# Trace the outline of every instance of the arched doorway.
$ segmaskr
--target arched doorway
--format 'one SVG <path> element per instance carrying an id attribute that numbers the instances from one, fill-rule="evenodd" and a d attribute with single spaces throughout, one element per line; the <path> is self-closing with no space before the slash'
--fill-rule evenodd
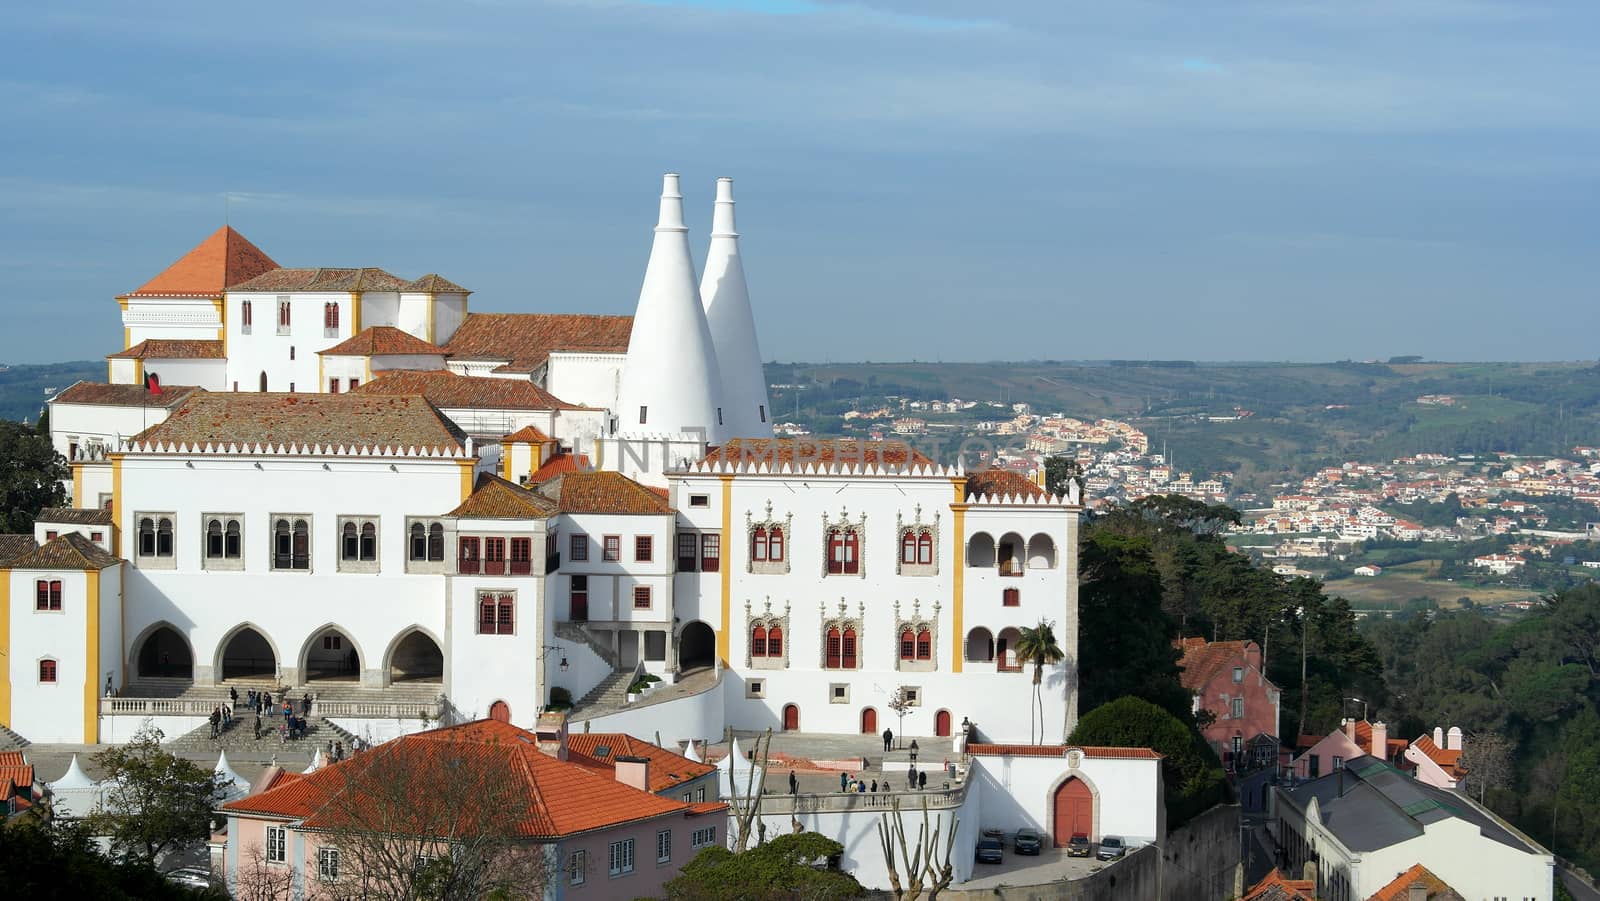
<path id="1" fill-rule="evenodd" d="M 443 654 L 437 643 L 425 633 L 414 629 L 405 635 L 395 646 L 390 655 L 389 673 L 391 682 L 442 682 L 443 670 Z"/>
<path id="2" fill-rule="evenodd" d="M 354 644 L 344 631 L 336 627 L 327 627 L 312 635 L 303 654 L 301 677 L 303 681 L 359 681 L 361 670 L 360 656 Z"/>
<path id="3" fill-rule="evenodd" d="M 797 705 L 791 703 L 784 706 L 783 711 L 783 731 L 798 731 L 800 722 L 799 709 Z"/>
<path id="4" fill-rule="evenodd" d="M 221 659 L 220 678 L 224 680 L 236 678 L 277 678 L 277 662 L 275 653 L 271 645 L 263 635 L 253 627 L 244 627 L 233 635 L 224 646 Z"/>
<path id="5" fill-rule="evenodd" d="M 266 393 L 268 389 L 268 378 L 265 371 L 261 371 L 259 377 L 259 391 L 262 393 Z"/>
<path id="6" fill-rule="evenodd" d="M 866 707 L 861 714 L 861 734 L 876 735 L 878 732 L 878 724 L 877 713 L 875 709 L 871 707 Z"/>
<path id="7" fill-rule="evenodd" d="M 1014 627 L 1007 627 L 1000 632 L 996 640 L 995 651 L 997 670 L 1003 672 L 1018 672 L 1022 669 L 1016 651 L 1017 645 L 1020 640 L 1020 631 Z"/>
<path id="8" fill-rule="evenodd" d="M 1073 834 L 1093 837 L 1093 796 L 1091 790 L 1081 779 L 1072 776 L 1056 789 L 1054 800 L 1054 825 L 1053 842 L 1055 847 L 1067 847 Z"/>
<path id="9" fill-rule="evenodd" d="M 951 735 L 951 715 L 949 711 L 942 709 L 936 712 L 935 719 L 935 735 L 939 737 L 947 737 Z"/>
<path id="10" fill-rule="evenodd" d="M 496 700 L 489 708 L 489 719 L 505 723 L 510 723 L 510 710 L 508 705 L 503 701 Z"/>
<path id="11" fill-rule="evenodd" d="M 193 657 L 186 640 L 173 628 L 165 625 L 156 629 L 147 636 L 140 647 L 137 659 L 137 675 L 142 677 L 193 679 Z"/>
<path id="12" fill-rule="evenodd" d="M 968 662 L 992 662 L 995 658 L 995 643 L 991 632 L 987 628 L 979 626 L 969 631 L 966 639 L 964 651 L 964 659 Z"/>
<path id="13" fill-rule="evenodd" d="M 968 543 L 967 552 L 967 565 L 973 567 L 993 567 L 995 560 L 995 543 L 993 537 L 985 532 L 980 532 L 973 535 Z"/>
<path id="14" fill-rule="evenodd" d="M 715 634 L 711 627 L 704 622 L 697 621 L 686 624 L 683 628 L 679 640 L 679 670 L 682 672 L 711 667 L 715 660 Z"/>

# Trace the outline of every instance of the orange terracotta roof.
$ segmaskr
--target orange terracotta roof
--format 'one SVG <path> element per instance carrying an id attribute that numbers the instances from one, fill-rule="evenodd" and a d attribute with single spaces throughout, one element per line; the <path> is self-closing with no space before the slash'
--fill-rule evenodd
<path id="1" fill-rule="evenodd" d="M 67 570 L 98 571 L 122 562 L 119 558 L 105 551 L 85 536 L 76 532 L 67 532 L 47 542 L 34 550 L 11 561 L 10 567 L 15 570 Z"/>
<path id="2" fill-rule="evenodd" d="M 550 840 L 672 814 L 687 815 L 694 811 L 692 805 L 635 789 L 580 764 L 559 760 L 540 751 L 533 733 L 493 720 L 479 721 L 400 737 L 343 761 L 320 768 L 297 781 L 225 804 L 224 811 L 300 819 L 308 829 L 348 828 L 364 824 L 362 808 L 375 802 L 363 795 L 362 776 L 381 764 L 381 778 L 405 778 L 415 782 L 415 797 L 424 798 L 451 780 L 445 768 L 460 767 L 462 760 L 499 772 L 514 790 L 507 794 L 524 804 L 513 812 L 516 833 L 528 839 Z M 406 811 L 388 811 L 383 818 L 388 821 Z"/>
<path id="3" fill-rule="evenodd" d="M 354 393 L 373 395 L 420 394 L 438 406 L 445 408 L 544 410 L 569 410 L 582 408 L 562 401 L 527 380 L 506 378 L 462 376 L 446 370 L 419 371 L 411 370 L 391 370 L 358 387 Z"/>
<path id="4" fill-rule="evenodd" d="M 1459 777 L 1465 775 L 1467 771 L 1461 764 L 1462 751 L 1440 748 L 1429 735 L 1425 735 L 1415 740 L 1412 745 L 1447 772 L 1453 776 Z"/>
<path id="5" fill-rule="evenodd" d="M 452 517 L 482 519 L 545 519 L 559 512 L 555 502 L 535 492 L 519 487 L 504 479 L 488 473 L 479 473 L 473 492 L 466 500 L 446 515 Z"/>
<path id="6" fill-rule="evenodd" d="M 694 802 L 690 804 L 690 808 L 689 815 L 696 816 L 726 812 L 729 806 L 728 802 L 712 801 Z"/>
<path id="7" fill-rule="evenodd" d="M 222 297 L 225 290 L 276 268 L 278 264 L 231 227 L 225 225 L 151 280 L 128 296 L 178 297 L 185 296 Z"/>
<path id="8" fill-rule="evenodd" d="M 1106 747 L 1102 746 L 999 744 L 990 743 L 972 743 L 967 746 L 967 754 L 986 756 L 1065 757 L 1068 750 L 1074 749 L 1082 751 L 1085 757 L 1100 759 L 1161 759 L 1162 755 L 1149 748 Z"/>
<path id="9" fill-rule="evenodd" d="M 582 472 L 574 471 L 561 474 L 539 485 L 540 492 L 557 501 L 562 513 L 595 513 L 641 515 L 666 515 L 674 512 L 667 500 L 644 486 L 616 472 Z"/>
<path id="10" fill-rule="evenodd" d="M 224 359 L 223 342 L 219 340 L 175 339 L 147 339 L 119 352 L 107 355 L 107 359 Z"/>
<path id="11" fill-rule="evenodd" d="M 199 445 L 213 444 L 322 446 L 457 453 L 463 449 L 466 435 L 423 397 L 350 394 L 221 393 L 198 392 L 162 422 L 133 437 L 135 442 Z"/>
<path id="12" fill-rule="evenodd" d="M 138 407 L 157 407 L 172 408 L 178 406 L 201 389 L 191 386 L 162 385 L 160 394 L 152 393 L 140 384 L 109 384 L 80 381 L 59 393 L 52 399 L 52 403 Z"/>
<path id="13" fill-rule="evenodd" d="M 504 361 L 499 370 L 510 372 L 531 372 L 543 366 L 550 353 L 562 351 L 626 354 L 633 323 L 632 316 L 518 313 L 470 313 L 445 346 L 457 360 Z"/>
<path id="14" fill-rule="evenodd" d="M 1418 862 L 1370 897 L 1369 901 L 1403 901 L 1409 897 L 1410 889 L 1417 884 L 1425 888 L 1427 901 L 1460 901 L 1462 896 Z"/>
<path id="15" fill-rule="evenodd" d="M 81 525 L 111 525 L 111 516 L 109 510 L 98 508 L 43 508 L 34 519 L 38 522 Z"/>
<path id="16" fill-rule="evenodd" d="M 430 273 L 408 283 L 401 289 L 406 292 L 471 294 L 472 292 L 434 273 Z"/>
<path id="17" fill-rule="evenodd" d="M 643 757 L 649 761 L 649 790 L 654 793 L 667 791 L 676 786 L 707 775 L 716 769 L 714 765 L 692 761 L 678 754 L 623 733 L 581 733 L 568 736 L 569 760 L 614 776 L 615 758 L 619 756 Z"/>
<path id="18" fill-rule="evenodd" d="M 11 561 L 26 555 L 38 547 L 32 534 L 0 534 L 0 567 L 8 567 Z"/>
<path id="19" fill-rule="evenodd" d="M 1275 868 L 1265 877 L 1253 886 L 1241 897 L 1239 901 L 1316 901 L 1316 887 L 1314 881 L 1287 878 Z"/>
<path id="20" fill-rule="evenodd" d="M 590 467 L 588 456 L 566 452 L 561 452 L 550 456 L 538 470 L 531 474 L 528 483 L 536 485 L 541 484 L 559 475 L 574 472 L 587 471 Z"/>
<path id="21" fill-rule="evenodd" d="M 1198 647 L 1189 640 L 1183 642 L 1184 655 L 1180 661 L 1180 683 L 1190 691 L 1201 691 L 1220 672 L 1234 665 L 1243 666 L 1247 641 L 1240 640 L 1209 642 L 1200 641 Z"/>
<path id="22" fill-rule="evenodd" d="M 398 292 L 404 289 L 406 281 L 384 270 L 376 268 L 275 268 L 240 284 L 231 286 L 230 290 L 244 292 L 294 291 L 306 292 Z"/>
<path id="23" fill-rule="evenodd" d="M 903 441 L 874 441 L 851 439 L 808 439 L 786 438 L 756 439 L 739 438 L 730 440 L 709 452 L 704 459 L 708 463 L 742 463 L 746 465 L 823 465 L 827 464 L 868 465 L 894 468 L 911 465 L 926 466 L 934 462 Z"/>
<path id="24" fill-rule="evenodd" d="M 416 355 L 447 355 L 444 349 L 432 343 L 391 326 L 373 326 L 330 348 L 318 352 L 319 355 L 350 356 Z"/>
<path id="25" fill-rule="evenodd" d="M 502 444 L 521 443 L 543 444 L 554 440 L 533 425 L 528 425 L 512 433 L 505 436 L 501 439 Z"/>
<path id="26" fill-rule="evenodd" d="M 1025 475 L 1011 470 L 991 469 L 967 475 L 965 498 L 970 499 L 975 496 L 987 496 L 993 498 L 1005 496 L 1018 497 L 1044 497 L 1046 492 Z"/>

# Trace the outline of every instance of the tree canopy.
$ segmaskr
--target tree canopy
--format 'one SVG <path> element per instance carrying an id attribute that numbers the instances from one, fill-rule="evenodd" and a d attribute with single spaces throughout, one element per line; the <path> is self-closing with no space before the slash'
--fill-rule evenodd
<path id="1" fill-rule="evenodd" d="M 1126 696 L 1098 707 L 1082 717 L 1068 740 L 1069 745 L 1151 748 L 1164 756 L 1162 769 L 1169 828 L 1174 827 L 1222 800 L 1225 782 L 1223 771 L 1215 753 L 1191 725 L 1156 705 L 1137 697 Z"/>
<path id="2" fill-rule="evenodd" d="M 113 746 L 95 755 L 95 760 L 105 772 L 106 797 L 103 808 L 88 819 L 94 833 L 108 837 L 115 852 L 154 866 L 168 853 L 205 842 L 210 834 L 210 816 L 220 790 L 220 777 L 189 760 L 178 757 L 161 747 L 162 731 L 148 727 L 139 731 L 126 745 Z"/>
<path id="3" fill-rule="evenodd" d="M 65 504 L 67 494 L 63 482 L 71 476 L 66 460 L 54 451 L 48 433 L 42 433 L 27 425 L 9 420 L 0 420 L 0 533 L 32 533 L 35 517 L 42 508 Z"/>
<path id="4" fill-rule="evenodd" d="M 15 820 L 0 828 L 0 885 L 4 885 L 9 897 L 93 899 L 100 901 L 154 901 L 158 899 L 191 899 L 195 901 L 219 901 L 228 897 L 225 891 L 186 888 L 167 881 L 148 863 L 135 859 L 112 860 L 99 851 L 90 830 L 80 825 Z"/>
<path id="5" fill-rule="evenodd" d="M 843 852 L 843 845 L 813 831 L 780 836 L 737 854 L 720 845 L 706 848 L 684 865 L 679 875 L 664 885 L 666 901 L 830 901 L 863 897 L 864 889 L 853 877 L 830 866 Z"/>

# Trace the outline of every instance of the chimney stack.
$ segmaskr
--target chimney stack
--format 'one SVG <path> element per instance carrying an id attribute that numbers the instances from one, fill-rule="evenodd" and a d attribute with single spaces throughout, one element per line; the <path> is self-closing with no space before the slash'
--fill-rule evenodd
<path id="1" fill-rule="evenodd" d="M 1432 740 L 1436 747 L 1443 749 L 1446 747 L 1443 729 L 1437 726 L 1433 729 L 1432 736 Z"/>
<path id="2" fill-rule="evenodd" d="M 619 756 L 614 759 L 615 775 L 617 781 L 645 792 L 649 792 L 649 758 L 634 756 Z"/>
<path id="3" fill-rule="evenodd" d="M 567 714 L 562 711 L 553 711 L 540 714 L 536 722 L 534 730 L 537 748 L 543 753 L 561 760 L 568 760 L 568 727 Z"/>
<path id="4" fill-rule="evenodd" d="M 1352 718 L 1345 718 L 1341 720 L 1341 725 L 1346 736 L 1353 744 L 1356 740 L 1356 720 Z"/>
<path id="5" fill-rule="evenodd" d="M 755 324 L 743 268 L 735 220 L 731 178 L 718 178 L 709 247 L 699 291 L 718 361 L 727 436 L 733 438 L 772 437 L 772 417 Z"/>
<path id="6" fill-rule="evenodd" d="M 1376 722 L 1371 725 L 1371 755 L 1381 760 L 1388 761 L 1387 748 L 1387 725 L 1382 722 Z"/>
<path id="7" fill-rule="evenodd" d="M 1247 641 L 1245 645 L 1245 660 L 1248 666 L 1253 667 L 1258 671 L 1262 669 L 1261 648 L 1259 644 L 1253 641 Z"/>
<path id="8" fill-rule="evenodd" d="M 1428 891 L 1426 884 L 1420 881 L 1412 883 L 1408 888 L 1407 901 L 1427 901 Z"/>
<path id="9" fill-rule="evenodd" d="M 1447 737 L 1448 745 L 1446 749 L 1459 751 L 1463 750 L 1463 734 L 1460 727 L 1454 726 L 1448 730 Z"/>

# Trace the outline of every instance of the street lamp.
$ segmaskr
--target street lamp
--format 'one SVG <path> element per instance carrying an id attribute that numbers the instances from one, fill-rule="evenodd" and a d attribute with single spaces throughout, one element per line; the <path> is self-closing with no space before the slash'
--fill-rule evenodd
<path id="1" fill-rule="evenodd" d="M 1363 706 L 1363 714 L 1361 718 L 1364 722 L 1367 718 L 1368 706 L 1368 702 L 1363 699 L 1356 697 L 1346 697 L 1342 700 L 1360 702 Z"/>
<path id="2" fill-rule="evenodd" d="M 555 652 L 561 654 L 559 665 L 559 669 L 563 672 L 569 671 L 569 661 L 565 653 L 565 649 L 560 646 L 547 645 L 541 647 L 541 659 L 546 658 L 550 652 Z"/>

